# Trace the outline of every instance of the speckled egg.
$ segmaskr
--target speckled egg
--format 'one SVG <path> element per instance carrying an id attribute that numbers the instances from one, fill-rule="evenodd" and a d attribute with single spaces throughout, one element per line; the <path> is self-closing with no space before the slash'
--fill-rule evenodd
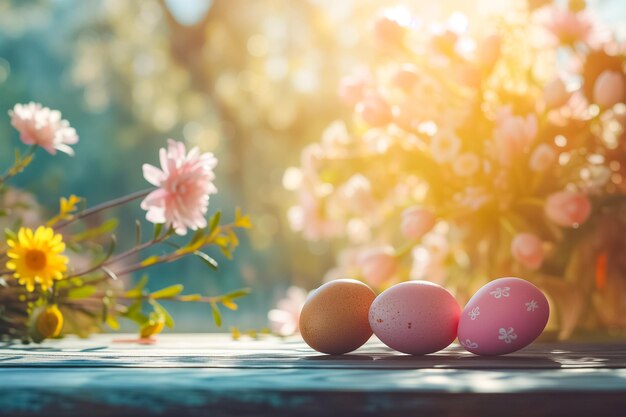
<path id="1" fill-rule="evenodd" d="M 450 292 L 438 285 L 427 281 L 410 281 L 398 284 L 384 291 L 373 302 L 369 312 L 369 323 L 375 335 L 386 345 L 401 352 L 416 355 L 422 355 L 438 351 L 448 346 L 456 337 L 457 327 L 461 310 L 457 302 Z"/>
<path id="2" fill-rule="evenodd" d="M 372 333 L 368 320 L 368 313 L 370 306 L 375 298 L 375 294 L 371 288 L 360 281 L 349 279 L 340 279 L 326 283 L 310 294 L 302 309 L 299 321 L 301 336 L 308 345 L 319 352 L 336 355 L 350 352 L 360 347 L 371 337 Z"/>
<path id="3" fill-rule="evenodd" d="M 530 344 L 541 334 L 547 323 L 549 316 L 549 307 L 547 299 L 539 289 L 529 282 L 518 278 L 509 277 L 497 279 L 483 286 L 467 303 L 460 319 L 458 329 L 458 340 L 470 352 L 481 355 L 500 355 L 514 352 Z"/>

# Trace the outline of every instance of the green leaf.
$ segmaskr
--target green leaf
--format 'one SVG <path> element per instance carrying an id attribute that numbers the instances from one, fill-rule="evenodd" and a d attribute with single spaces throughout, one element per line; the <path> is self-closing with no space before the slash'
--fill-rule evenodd
<path id="1" fill-rule="evenodd" d="M 79 244 L 71 241 L 67 241 L 66 243 L 66 247 L 70 250 L 75 253 L 79 253 L 83 252 L 83 247 Z"/>
<path id="2" fill-rule="evenodd" d="M 223 306 L 224 306 L 229 309 L 235 311 L 238 309 L 238 305 L 231 300 L 233 299 L 227 298 L 222 298 L 221 302 Z"/>
<path id="3" fill-rule="evenodd" d="M 184 287 L 182 284 L 175 284 L 164 288 L 155 292 L 150 294 L 150 297 L 154 299 L 165 298 L 170 298 L 175 296 L 179 294 L 183 291 Z"/>
<path id="4" fill-rule="evenodd" d="M 109 314 L 106 318 L 106 324 L 113 330 L 119 330 L 120 326 L 120 325 L 115 316 Z"/>
<path id="5" fill-rule="evenodd" d="M 190 247 L 193 246 L 203 239 L 205 235 L 205 230 L 203 229 L 198 229 L 194 234 L 192 238 L 188 244 L 186 245 Z"/>
<path id="6" fill-rule="evenodd" d="M 222 297 L 230 299 L 233 299 L 243 297 L 248 295 L 252 292 L 250 288 L 242 288 L 223 295 Z"/>
<path id="7" fill-rule="evenodd" d="M 248 229 L 252 227 L 252 223 L 249 216 L 247 215 L 242 215 L 241 210 L 238 206 L 236 209 L 235 216 L 235 226 Z"/>
<path id="8" fill-rule="evenodd" d="M 140 265 L 143 267 L 146 267 L 154 264 L 160 261 L 160 257 L 156 255 L 152 255 L 154 256 L 150 256 L 142 261 L 141 261 Z"/>
<path id="9" fill-rule="evenodd" d="M 142 304 L 143 306 L 142 300 L 137 300 L 130 305 L 125 312 L 120 315 L 136 323 L 140 326 L 142 326 L 150 319 L 142 313 Z"/>
<path id="10" fill-rule="evenodd" d="M 217 211 L 211 218 L 209 224 L 209 234 L 213 232 L 218 226 L 221 218 L 221 211 Z"/>
<path id="11" fill-rule="evenodd" d="M 153 307 L 155 312 L 160 315 L 164 318 L 164 324 L 169 328 L 173 328 L 175 323 L 172 317 L 168 311 L 159 303 L 155 300 L 151 298 L 150 302 Z"/>
<path id="12" fill-rule="evenodd" d="M 131 304 L 123 315 L 127 317 L 135 316 L 137 313 L 141 314 L 142 301 L 141 300 L 137 300 Z"/>
<path id="13" fill-rule="evenodd" d="M 201 300 L 202 298 L 201 294 L 188 294 L 186 295 L 181 295 L 178 299 L 178 301 L 185 302 L 196 302 Z"/>
<path id="14" fill-rule="evenodd" d="M 110 258 L 115 250 L 116 244 L 117 244 L 117 240 L 115 235 L 111 235 L 111 238 L 109 246 L 106 254 L 104 259 L 107 260 Z"/>
<path id="15" fill-rule="evenodd" d="M 80 299 L 89 297 L 95 293 L 97 289 L 93 286 L 87 285 L 85 286 L 78 287 L 70 289 L 68 292 L 67 296 L 71 299 Z"/>
<path id="16" fill-rule="evenodd" d="M 113 231 L 117 228 L 119 222 L 117 218 L 113 218 L 107 220 L 99 226 L 92 228 L 76 234 L 72 238 L 73 241 L 78 242 L 93 238 L 102 235 L 109 233 Z"/>
<path id="17" fill-rule="evenodd" d="M 217 261 L 205 253 L 200 251 L 194 251 L 193 254 L 194 255 L 198 257 L 206 264 L 210 267 L 215 270 L 218 270 L 218 266 L 219 266 Z"/>
<path id="18" fill-rule="evenodd" d="M 219 309 L 215 303 L 210 303 L 212 311 L 213 319 L 215 323 L 218 327 L 221 327 L 222 323 L 221 315 Z"/>
<path id="19" fill-rule="evenodd" d="M 143 294 L 143 291 L 149 280 L 148 276 L 147 275 L 143 275 L 140 280 L 134 288 L 126 292 L 125 296 L 130 298 L 139 297 Z"/>
<path id="20" fill-rule="evenodd" d="M 5 228 L 4 232 L 5 234 L 5 239 L 8 240 L 12 240 L 16 241 L 17 240 L 17 236 L 15 232 L 8 228 Z"/>
<path id="21" fill-rule="evenodd" d="M 163 224 L 161 223 L 157 223 L 154 228 L 154 232 L 153 239 L 156 240 L 157 240 L 161 233 L 163 228 Z"/>

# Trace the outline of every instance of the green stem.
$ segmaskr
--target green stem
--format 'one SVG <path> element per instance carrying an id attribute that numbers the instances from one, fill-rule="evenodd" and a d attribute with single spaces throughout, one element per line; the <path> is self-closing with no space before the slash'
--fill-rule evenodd
<path id="1" fill-rule="evenodd" d="M 70 219 L 57 223 L 53 228 L 54 230 L 58 230 L 67 226 L 79 220 L 114 207 L 119 206 L 144 197 L 154 190 L 152 189 L 149 189 L 140 191 L 112 200 L 82 211 L 76 214 Z"/>
<path id="2" fill-rule="evenodd" d="M 162 242 L 171 236 L 171 232 L 167 231 L 163 235 L 150 240 L 136 246 L 111 258 L 107 259 L 100 263 L 83 271 L 78 272 L 68 276 L 64 279 L 68 279 L 81 276 L 97 271 L 103 267 L 111 265 L 116 263 L 123 259 L 124 259 L 137 253 L 154 245 Z"/>
<path id="3" fill-rule="evenodd" d="M 38 147 L 39 146 L 35 144 L 30 146 L 27 150 L 25 154 L 20 157 L 20 159 L 16 160 L 15 164 L 4 173 L 0 178 L 0 186 L 4 184 L 6 181 L 24 170 L 30 161 L 26 165 L 22 166 L 20 165 L 32 157 Z"/>

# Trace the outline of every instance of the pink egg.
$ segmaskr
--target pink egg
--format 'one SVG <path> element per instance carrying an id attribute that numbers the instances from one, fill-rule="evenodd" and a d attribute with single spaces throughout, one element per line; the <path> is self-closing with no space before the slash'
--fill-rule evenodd
<path id="1" fill-rule="evenodd" d="M 547 323 L 549 316 L 549 307 L 546 297 L 537 287 L 527 281 L 517 278 L 499 278 L 485 285 L 469 300 L 461 316 L 458 327 L 458 340 L 470 352 L 481 355 L 501 355 L 516 351 L 530 344 L 541 334 Z"/>
<path id="2" fill-rule="evenodd" d="M 438 351 L 449 345 L 456 337 L 457 327 L 461 310 L 457 302 L 450 292 L 438 285 L 427 281 L 411 281 L 398 284 L 386 290 L 377 297 L 372 304 L 369 311 L 369 323 L 375 335 L 388 346 L 401 352 L 416 355 L 421 355 Z"/>

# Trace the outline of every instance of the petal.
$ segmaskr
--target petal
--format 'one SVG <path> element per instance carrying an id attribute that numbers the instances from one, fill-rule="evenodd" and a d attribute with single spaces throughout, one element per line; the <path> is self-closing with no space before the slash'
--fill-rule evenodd
<path id="1" fill-rule="evenodd" d="M 155 186 L 160 186 L 162 182 L 165 178 L 165 173 L 158 168 L 152 165 L 148 164 L 143 164 L 142 169 L 144 178 L 151 184 Z"/>

